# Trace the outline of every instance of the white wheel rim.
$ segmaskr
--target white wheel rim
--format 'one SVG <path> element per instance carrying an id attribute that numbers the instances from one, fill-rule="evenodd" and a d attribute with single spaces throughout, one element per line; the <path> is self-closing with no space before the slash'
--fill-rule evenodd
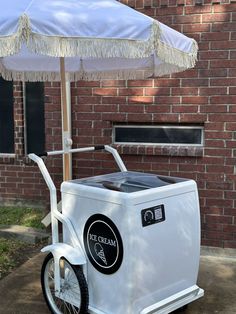
<path id="1" fill-rule="evenodd" d="M 49 303 L 55 314 L 80 314 L 80 308 L 55 296 L 54 289 L 54 262 L 53 258 L 48 261 L 46 265 L 44 273 L 44 285 L 47 298 Z M 81 304 L 81 294 L 79 284 L 75 273 L 73 269 L 69 263 L 65 259 L 64 264 L 64 272 L 65 276 L 63 280 L 61 277 L 61 286 L 63 294 L 67 300 L 76 300 L 76 304 Z"/>

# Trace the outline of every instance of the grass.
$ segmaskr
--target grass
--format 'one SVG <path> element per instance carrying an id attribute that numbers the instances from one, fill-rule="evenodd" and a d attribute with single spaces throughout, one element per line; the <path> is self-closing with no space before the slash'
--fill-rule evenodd
<path id="1" fill-rule="evenodd" d="M 45 215 L 45 213 L 41 210 L 29 208 L 8 207 L 0 207 L 0 225 L 18 225 L 35 228 L 41 229 L 45 228 L 44 227 L 41 222 L 41 221 Z"/>
<path id="2" fill-rule="evenodd" d="M 30 254 L 35 250 L 35 245 L 28 244 L 14 239 L 8 239 L 0 237 L 0 279 L 4 277 L 11 272 L 18 266 L 25 261 Z M 43 229 L 44 227 L 41 222 L 41 221 L 46 214 L 41 210 L 29 208 L 9 207 L 0 207 L 0 225 L 18 225 L 40 229 Z"/>
<path id="3" fill-rule="evenodd" d="M 18 241 L 10 239 L 0 238 L 0 279 L 6 274 L 10 272 L 17 264 L 17 259 L 13 258 L 13 257 L 17 251 L 21 250 L 25 245 L 25 243 Z"/>

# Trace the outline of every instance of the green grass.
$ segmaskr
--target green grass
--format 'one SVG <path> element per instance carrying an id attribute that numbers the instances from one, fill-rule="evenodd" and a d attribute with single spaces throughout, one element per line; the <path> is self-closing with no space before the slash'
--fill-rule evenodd
<path id="1" fill-rule="evenodd" d="M 17 260 L 11 257 L 15 254 L 15 253 L 25 247 L 25 243 L 18 241 L 10 239 L 0 238 L 0 280 L 3 276 L 3 275 L 9 272 L 16 266 L 17 262 Z"/>
<path id="2" fill-rule="evenodd" d="M 42 210 L 29 208 L 4 207 L 0 207 L 0 225 L 18 225 L 35 228 L 41 229 L 45 228 L 44 227 L 41 222 L 41 221 L 45 215 L 45 214 Z"/>

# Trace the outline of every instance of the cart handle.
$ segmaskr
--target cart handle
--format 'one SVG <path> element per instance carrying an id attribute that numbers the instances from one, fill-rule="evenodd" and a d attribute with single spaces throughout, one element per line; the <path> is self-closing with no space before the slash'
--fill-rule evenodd
<path id="1" fill-rule="evenodd" d="M 44 152 L 43 154 L 37 155 L 41 157 L 45 156 L 62 155 L 70 153 L 88 152 L 91 151 L 104 150 L 110 152 L 113 156 L 120 170 L 123 172 L 127 171 L 127 169 L 122 160 L 117 150 L 108 145 L 100 145 L 98 146 L 88 147 L 71 149 L 67 150 L 63 150 Z"/>

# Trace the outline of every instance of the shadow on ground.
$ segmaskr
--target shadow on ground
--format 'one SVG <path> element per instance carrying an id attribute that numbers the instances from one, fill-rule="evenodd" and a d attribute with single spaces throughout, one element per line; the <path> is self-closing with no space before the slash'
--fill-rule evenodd
<path id="1" fill-rule="evenodd" d="M 207 256 L 202 256 L 200 265 L 199 280 L 198 282 L 199 286 L 205 290 L 205 296 L 202 298 L 190 304 L 187 309 L 181 313 L 188 314 L 212 314 L 216 313 L 227 314 L 232 314 L 236 313 L 236 259 L 232 258 L 213 257 Z M 0 296 L 1 302 L 0 313 L 3 314 L 50 314 L 49 313 L 42 296 L 40 284 L 40 271 L 44 255 L 42 254 L 38 254 L 11 274 L 0 281 Z"/>

